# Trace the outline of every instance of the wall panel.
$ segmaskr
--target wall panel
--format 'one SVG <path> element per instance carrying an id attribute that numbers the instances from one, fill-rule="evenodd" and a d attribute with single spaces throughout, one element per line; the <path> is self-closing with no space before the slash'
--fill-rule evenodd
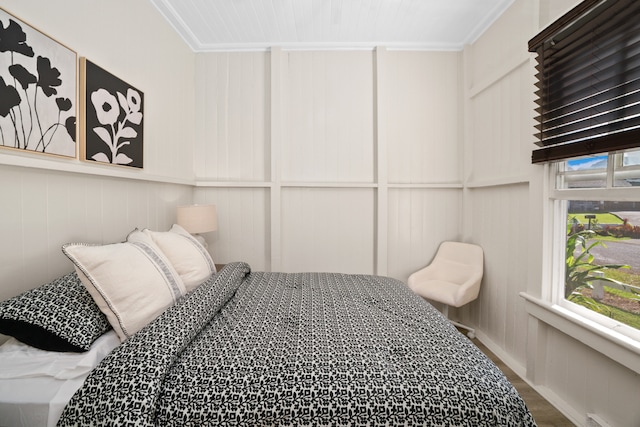
<path id="1" fill-rule="evenodd" d="M 120 242 L 136 227 L 167 230 L 175 220 L 175 205 L 191 202 L 192 190 L 190 186 L 118 179 L 10 166 L 0 167 L 0 200 L 4 201 L 0 220 L 0 233 L 2 240 L 0 247 L 0 275 L 2 282 L 0 289 L 0 301 L 73 270 L 72 264 L 61 251 L 61 245 L 70 242 L 80 242 L 100 244 Z"/>
<path id="2" fill-rule="evenodd" d="M 492 340 L 509 352 L 510 356 L 522 363 L 526 360 L 526 340 L 522 331 L 526 329 L 527 319 L 524 308 L 524 301 L 518 294 L 526 289 L 527 284 L 528 234 L 528 185 L 523 184 L 472 189 L 465 200 L 465 208 L 476 214 L 471 217 L 470 241 L 481 245 L 485 253 L 485 271 L 479 298 L 470 307 L 467 314 L 480 329 L 491 336 Z"/>
<path id="3" fill-rule="evenodd" d="M 371 52 L 353 51 L 348 52 L 334 51 L 304 52 L 291 51 L 285 53 L 287 60 L 283 78 L 285 83 L 282 94 L 284 105 L 283 131 L 281 167 L 281 179 L 286 182 L 373 182 L 374 177 L 373 100 L 373 56 Z"/>
<path id="4" fill-rule="evenodd" d="M 602 354 L 587 347 L 579 341 L 552 328 L 548 328 L 547 341 L 544 345 L 547 358 L 545 365 L 545 386 L 564 399 L 564 403 L 570 407 L 581 417 L 586 417 L 586 413 L 595 413 L 613 426 L 633 426 L 640 425 L 640 412 L 637 406 L 637 397 L 640 393 L 640 375 L 630 372 L 627 368 L 615 363 Z"/>
<path id="5" fill-rule="evenodd" d="M 374 254 L 374 194 L 372 189 L 285 188 L 282 192 L 282 263 L 284 271 L 296 272 L 303 271 L 327 271 L 347 273 L 372 273 Z"/>
<path id="6" fill-rule="evenodd" d="M 412 272 L 416 271 L 430 263 L 442 240 L 460 240 L 460 224 L 462 204 L 462 191 L 458 189 L 389 189 L 388 226 L 388 275 L 405 281 Z"/>
<path id="7" fill-rule="evenodd" d="M 465 70 L 467 74 L 465 88 L 471 90 L 479 90 L 496 80 L 500 80 L 507 70 L 528 59 L 530 55 L 527 50 L 528 40 L 535 35 L 538 27 L 538 13 L 537 9 L 539 1 L 521 0 L 516 0 L 493 25 L 488 28 L 473 44 L 471 49 L 466 51 L 466 61 L 468 66 Z M 566 0 L 542 0 L 556 3 Z"/>
<path id="8" fill-rule="evenodd" d="M 236 261 L 247 261 L 255 271 L 270 270 L 269 243 L 269 189 L 263 188 L 201 188 L 196 190 L 193 202 L 201 204 L 216 204 L 218 219 L 218 231 L 203 234 L 209 245 L 209 250 L 215 262 L 223 264 Z"/>
<path id="9" fill-rule="evenodd" d="M 419 52 L 389 51 L 380 67 L 384 67 L 386 72 L 386 80 L 382 83 L 388 96 L 388 104 L 379 105 L 379 120 L 385 121 L 387 151 L 379 160 L 387 162 L 389 183 L 444 183 L 461 182 L 462 155 L 460 73 L 460 52 Z"/>
<path id="10" fill-rule="evenodd" d="M 531 79 L 532 71 L 529 62 L 525 62 L 515 69 L 509 72 L 500 80 L 471 98 L 468 105 L 469 127 L 469 154 L 472 164 L 468 174 L 472 180 L 480 182 L 500 178 L 516 178 L 524 175 L 532 167 L 530 163 L 531 150 L 534 146 L 533 93 L 535 88 Z"/>
<path id="11" fill-rule="evenodd" d="M 268 112 L 267 103 L 269 99 L 268 86 L 269 69 L 268 64 L 269 54 L 264 52 L 229 52 L 231 53 L 197 54 L 196 83 L 199 89 L 197 100 L 198 105 L 196 126 L 197 132 L 195 164 L 195 173 L 197 177 L 227 181 L 263 181 L 268 179 Z"/>

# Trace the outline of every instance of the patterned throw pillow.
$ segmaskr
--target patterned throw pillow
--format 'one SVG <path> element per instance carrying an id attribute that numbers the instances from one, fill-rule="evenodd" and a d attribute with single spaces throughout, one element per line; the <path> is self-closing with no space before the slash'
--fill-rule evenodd
<path id="1" fill-rule="evenodd" d="M 191 291 L 201 284 L 214 273 L 216 273 L 216 268 L 213 260 L 205 247 L 200 244 L 196 239 L 181 226 L 174 224 L 168 232 L 164 232 L 152 231 L 148 229 L 143 230 L 145 234 L 149 235 L 155 243 L 167 257 L 181 277 L 187 291 Z"/>
<path id="2" fill-rule="evenodd" d="M 87 351 L 93 342 L 111 328 L 109 323 L 79 279 L 74 271 L 51 282 L 0 303 L 0 333 L 14 337 L 24 343 L 43 350 L 65 352 L 80 352 Z"/>
<path id="3" fill-rule="evenodd" d="M 78 275 L 100 309 L 107 317 L 110 323 L 122 341 L 134 334 L 164 311 L 186 293 L 182 280 L 169 261 L 154 243 L 150 237 L 138 230 L 134 230 L 128 237 L 128 242 L 100 245 L 93 245 L 77 243 L 64 244 L 62 251 L 74 264 Z"/>

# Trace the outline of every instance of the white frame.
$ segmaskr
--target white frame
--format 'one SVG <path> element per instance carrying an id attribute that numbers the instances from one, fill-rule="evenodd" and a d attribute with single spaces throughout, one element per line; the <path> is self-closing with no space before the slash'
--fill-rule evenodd
<path id="1" fill-rule="evenodd" d="M 640 330 L 616 321 L 579 305 L 567 301 L 564 297 L 564 250 L 566 242 L 565 234 L 566 226 L 566 200 L 619 200 L 623 201 L 634 200 L 640 200 L 640 187 L 612 187 L 615 160 L 617 155 L 612 153 L 609 158 L 606 174 L 606 187 L 589 189 L 557 189 L 556 186 L 559 169 L 559 163 L 551 165 L 548 169 L 548 192 L 549 211 L 550 215 L 548 231 L 550 240 L 550 247 L 552 260 L 549 265 L 550 269 L 548 276 L 549 290 L 544 294 L 547 295 L 551 304 L 575 314 L 584 319 L 586 324 L 594 323 L 603 327 L 613 335 L 620 334 L 635 341 L 640 343 Z M 601 176 L 602 172 L 596 174 Z"/>

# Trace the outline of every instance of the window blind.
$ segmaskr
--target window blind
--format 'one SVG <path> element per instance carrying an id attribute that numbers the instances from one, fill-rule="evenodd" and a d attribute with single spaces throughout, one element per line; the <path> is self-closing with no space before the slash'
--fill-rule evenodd
<path id="1" fill-rule="evenodd" d="M 532 152 L 532 163 L 548 162 L 586 155 L 595 154 L 640 147 L 640 0 L 585 0 L 529 41 L 529 51 L 537 53 L 536 112 L 537 146 L 542 147 Z"/>

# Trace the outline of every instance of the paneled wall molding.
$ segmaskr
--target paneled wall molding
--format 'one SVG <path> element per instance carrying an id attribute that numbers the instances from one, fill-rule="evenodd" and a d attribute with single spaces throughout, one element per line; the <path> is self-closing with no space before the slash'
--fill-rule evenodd
<path id="1" fill-rule="evenodd" d="M 527 301 L 526 308 L 528 313 L 546 324 L 570 336 L 640 375 L 640 346 L 637 341 L 588 320 L 569 311 L 523 292 L 519 294 Z"/>
<path id="2" fill-rule="evenodd" d="M 285 82 L 283 82 L 287 59 L 279 47 L 271 48 L 270 58 L 269 83 L 269 97 L 270 101 L 266 115 L 269 126 L 269 170 L 271 185 L 269 194 L 270 220 L 267 234 L 269 242 L 268 264 L 272 271 L 281 271 L 283 263 L 282 254 L 283 250 L 282 235 L 282 193 L 280 185 L 281 179 L 281 161 L 282 141 L 284 137 L 284 131 L 283 126 L 285 122 L 284 90 Z"/>
<path id="3" fill-rule="evenodd" d="M 346 272 L 372 273 L 404 279 L 433 255 L 440 241 L 458 238 L 462 197 L 460 112 L 462 99 L 460 88 L 461 52 L 394 51 L 381 46 L 371 51 L 298 51 L 275 47 L 266 52 L 207 53 L 198 55 L 198 86 L 204 88 L 198 96 L 200 126 L 195 149 L 194 202 L 220 204 L 219 217 L 229 223 L 221 225 L 213 250 L 221 262 L 229 262 L 241 256 L 251 257 L 252 264 L 275 271 L 334 269 Z M 226 234 L 226 230 L 259 235 L 259 244 L 251 244 Z"/>
<path id="4" fill-rule="evenodd" d="M 384 83 L 390 78 L 384 65 L 388 55 L 385 47 L 378 47 L 374 53 L 373 71 L 374 87 L 373 99 L 374 109 L 373 116 L 374 130 L 373 134 L 374 140 L 374 178 L 378 184 L 376 196 L 376 208 L 375 256 L 375 273 L 381 275 L 388 275 L 388 223 L 389 213 L 388 164 L 385 154 L 388 147 L 388 128 L 387 123 L 384 119 L 384 107 L 389 104 L 389 97 L 388 88 Z"/>
<path id="5" fill-rule="evenodd" d="M 413 184 L 403 183 L 389 183 L 388 186 L 389 188 L 422 189 L 463 189 L 464 185 L 461 183 L 417 183 Z"/>
<path id="6" fill-rule="evenodd" d="M 226 181 L 204 180 L 195 180 L 195 187 L 212 188 L 270 188 L 276 185 L 272 182 L 264 182 L 242 181 Z"/>
<path id="7" fill-rule="evenodd" d="M 130 179 L 140 181 L 144 181 L 160 183 L 177 184 L 195 186 L 196 182 L 195 179 L 185 179 L 173 177 L 147 174 L 142 170 L 131 170 L 131 168 L 127 168 L 115 166 L 103 166 L 91 163 L 84 163 L 77 160 L 59 159 L 53 156 L 49 157 L 38 158 L 15 155 L 0 154 L 0 165 L 14 166 L 71 173 L 108 177 Z"/>
<path id="8" fill-rule="evenodd" d="M 228 188 L 272 188 L 276 186 L 284 188 L 367 188 L 379 188 L 383 185 L 388 188 L 419 189 L 462 189 L 466 186 L 461 183 L 381 183 L 377 182 L 373 183 L 331 182 L 282 182 L 278 183 L 274 182 L 228 181 L 200 180 L 195 179 L 195 187 Z M 517 180 L 509 183 L 521 183 Z M 500 184 L 504 186 L 510 184 Z"/>
<path id="9" fill-rule="evenodd" d="M 510 353 L 497 343 L 487 334 L 481 330 L 477 330 L 477 339 L 482 343 L 520 377 L 524 381 L 541 395 L 554 406 L 560 410 L 567 418 L 577 425 L 581 425 L 584 416 L 576 410 L 552 390 L 529 378 L 529 368 L 524 366 L 517 360 Z M 530 355 L 535 354 L 532 351 Z"/>
<path id="10" fill-rule="evenodd" d="M 488 180 L 475 180 L 467 181 L 464 185 L 464 187 L 470 189 L 485 188 L 516 185 L 529 184 L 531 179 L 527 174 L 526 176 L 519 176 L 499 178 Z"/>
<path id="11" fill-rule="evenodd" d="M 469 100 L 474 98 L 497 83 L 498 83 L 507 76 L 524 65 L 533 61 L 533 55 L 525 53 L 523 55 L 506 58 L 504 67 L 499 67 L 492 75 L 486 76 L 478 82 L 474 82 L 472 87 L 468 91 Z"/>
<path id="12" fill-rule="evenodd" d="M 124 168 L 86 164 L 78 161 L 60 160 L 56 158 L 35 158 L 19 156 L 0 155 L 0 165 L 14 166 L 99 176 L 129 179 L 161 183 L 188 185 L 195 187 L 209 188 L 274 188 L 275 186 L 293 188 L 297 187 L 318 188 L 379 188 L 383 185 L 389 188 L 421 189 L 461 189 L 466 186 L 470 188 L 491 185 L 509 185 L 508 183 L 520 183 L 520 179 L 508 180 L 501 184 L 471 183 L 464 184 L 460 183 L 396 183 L 388 182 L 382 183 L 378 182 L 366 183 L 344 182 L 287 182 L 265 181 L 260 182 L 248 181 L 222 181 L 203 178 L 187 179 L 147 174 L 142 171 L 132 171 Z"/>

